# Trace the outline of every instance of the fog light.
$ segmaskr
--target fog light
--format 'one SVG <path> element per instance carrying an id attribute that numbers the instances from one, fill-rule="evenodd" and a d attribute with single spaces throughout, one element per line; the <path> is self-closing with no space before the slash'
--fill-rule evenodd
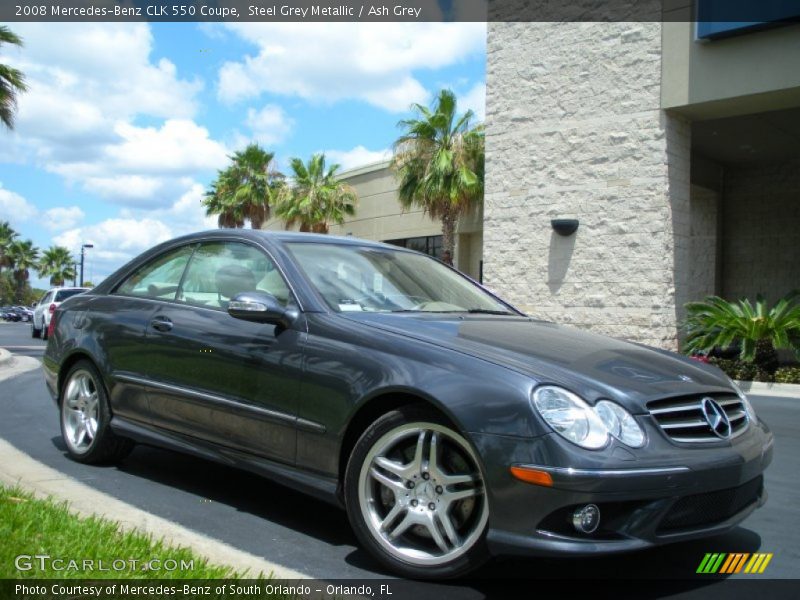
<path id="1" fill-rule="evenodd" d="M 600 512 L 598 507 L 592 503 L 575 510 L 572 517 L 572 522 L 575 529 L 582 533 L 590 534 L 597 530 L 600 523 Z"/>

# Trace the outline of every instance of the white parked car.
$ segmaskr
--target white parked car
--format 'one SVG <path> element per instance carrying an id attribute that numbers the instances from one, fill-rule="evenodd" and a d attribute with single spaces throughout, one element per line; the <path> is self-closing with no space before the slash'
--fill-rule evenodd
<path id="1" fill-rule="evenodd" d="M 39 301 L 35 307 L 31 323 L 32 337 L 47 339 L 47 331 L 52 315 L 60 304 L 69 297 L 82 293 L 91 288 L 81 287 L 56 287 L 49 290 Z"/>

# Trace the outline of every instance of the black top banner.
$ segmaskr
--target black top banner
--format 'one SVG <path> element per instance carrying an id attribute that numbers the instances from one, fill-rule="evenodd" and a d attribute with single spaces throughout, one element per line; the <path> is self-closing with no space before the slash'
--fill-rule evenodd
<path id="1" fill-rule="evenodd" d="M 0 5 L 0 21 L 78 22 L 101 21 L 202 22 L 434 22 L 451 21 L 474 22 L 494 21 L 549 22 L 666 22 L 733 22 L 751 25 L 765 23 L 800 22 L 800 1 L 796 0 L 403 0 L 369 2 L 347 0 L 327 1 L 219 0 L 1 0 Z"/>

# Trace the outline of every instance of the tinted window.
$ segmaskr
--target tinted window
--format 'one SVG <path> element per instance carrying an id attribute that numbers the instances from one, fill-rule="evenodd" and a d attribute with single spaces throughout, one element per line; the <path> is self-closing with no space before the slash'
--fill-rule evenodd
<path id="1" fill-rule="evenodd" d="M 168 300 L 174 300 L 183 273 L 194 246 L 184 246 L 175 250 L 163 254 L 147 263 L 138 269 L 124 281 L 117 289 L 115 293 Z"/>
<path id="2" fill-rule="evenodd" d="M 81 293 L 86 290 L 74 289 L 69 290 L 60 290 L 56 292 L 55 301 L 58 302 L 62 302 L 68 298 Z"/>
<path id="3" fill-rule="evenodd" d="M 187 303 L 212 308 L 225 309 L 230 299 L 241 292 L 258 290 L 270 293 L 282 304 L 286 305 L 290 296 L 288 287 L 270 258 L 260 250 L 252 246 L 236 242 L 209 242 L 201 245 L 194 254 L 187 270 L 178 299 Z"/>

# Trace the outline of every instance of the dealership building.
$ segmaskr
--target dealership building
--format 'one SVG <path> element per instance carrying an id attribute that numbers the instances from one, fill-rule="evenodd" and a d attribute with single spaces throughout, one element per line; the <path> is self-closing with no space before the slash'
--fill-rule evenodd
<path id="1" fill-rule="evenodd" d="M 800 24 L 754 29 L 731 23 L 642 22 L 630 23 L 489 23 L 487 55 L 486 181 L 485 205 L 459 222 L 455 265 L 534 316 L 669 349 L 677 349 L 685 303 L 715 293 L 731 300 L 763 294 L 771 301 L 800 286 Z M 386 162 L 345 172 L 344 178 L 359 191 L 358 215 L 330 233 L 387 241 L 436 254 L 441 248 L 441 226 L 418 211 L 403 212 L 397 200 L 397 183 Z"/>

